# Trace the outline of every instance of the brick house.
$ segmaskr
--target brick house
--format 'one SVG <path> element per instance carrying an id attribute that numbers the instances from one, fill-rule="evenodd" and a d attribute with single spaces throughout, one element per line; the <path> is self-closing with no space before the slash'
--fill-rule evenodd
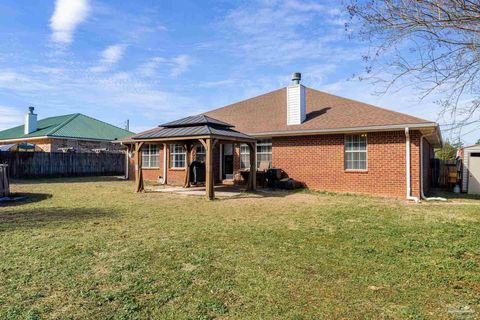
<path id="1" fill-rule="evenodd" d="M 129 131 L 79 113 L 52 117 L 38 120 L 33 107 L 30 107 L 29 111 L 25 116 L 25 124 L 6 130 L 0 131 L 0 150 L 21 151 L 21 149 L 44 152 L 77 152 L 81 153 L 102 152 L 123 152 L 123 148 L 120 145 L 112 143 L 112 141 L 134 134 Z"/>
<path id="2" fill-rule="evenodd" d="M 280 168 L 291 178 L 312 189 L 329 191 L 362 193 L 397 197 L 420 198 L 423 191 L 428 192 L 430 185 L 430 159 L 434 156 L 433 147 L 440 147 L 442 143 L 439 127 L 437 123 L 322 92 L 300 84 L 300 74 L 296 73 L 288 87 L 284 88 L 207 112 L 203 115 L 233 125 L 236 130 L 257 139 L 256 150 L 257 168 L 273 167 Z M 175 185 L 182 184 L 185 176 L 185 152 L 183 144 L 149 141 L 142 148 L 142 175 L 145 180 L 156 180 L 160 177 L 162 182 Z M 242 183 L 242 174 L 249 166 L 249 149 L 242 143 L 225 143 L 213 150 L 213 167 L 215 182 Z M 202 162 L 205 150 L 199 142 L 193 149 L 193 157 Z M 126 139 L 124 143 L 130 143 L 145 136 L 145 132 Z M 161 127 L 146 132 L 162 131 Z M 135 170 L 129 170 L 133 175 Z"/>

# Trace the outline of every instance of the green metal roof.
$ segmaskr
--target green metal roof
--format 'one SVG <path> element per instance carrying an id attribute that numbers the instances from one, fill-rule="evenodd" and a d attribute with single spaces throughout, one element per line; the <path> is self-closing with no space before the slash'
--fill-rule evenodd
<path id="1" fill-rule="evenodd" d="M 44 136 L 61 138 L 62 137 L 85 139 L 107 140 L 110 141 L 132 135 L 133 133 L 129 131 L 109 124 L 104 122 L 84 115 L 79 113 L 73 114 L 46 118 L 37 121 L 37 131 L 24 135 L 24 126 L 19 126 L 9 129 L 0 132 L 0 140 L 20 139 L 25 138 L 44 137 Z"/>

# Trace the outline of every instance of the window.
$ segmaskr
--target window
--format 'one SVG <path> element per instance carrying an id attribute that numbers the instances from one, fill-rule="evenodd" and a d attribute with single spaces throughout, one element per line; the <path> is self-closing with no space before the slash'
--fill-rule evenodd
<path id="1" fill-rule="evenodd" d="M 250 167 L 250 155 L 249 148 L 247 144 L 241 144 L 240 147 L 240 168 L 243 169 L 249 169 Z"/>
<path id="2" fill-rule="evenodd" d="M 272 140 L 270 139 L 265 139 L 261 140 L 257 140 L 257 168 L 261 167 L 260 166 L 260 163 L 265 161 L 269 163 L 269 167 L 271 167 L 272 163 Z"/>
<path id="3" fill-rule="evenodd" d="M 202 145 L 198 145 L 196 148 L 196 155 L 195 160 L 199 162 L 205 162 L 206 152 L 205 147 Z"/>
<path id="4" fill-rule="evenodd" d="M 367 170 L 367 138 L 366 134 L 362 135 L 345 135 L 345 170 Z"/>
<path id="5" fill-rule="evenodd" d="M 145 144 L 142 148 L 142 167 L 145 168 L 158 168 L 159 166 L 159 149 L 158 145 L 154 144 Z"/>
<path id="6" fill-rule="evenodd" d="M 170 147 L 170 167 L 173 168 L 185 168 L 186 153 L 183 146 L 179 144 L 171 144 Z"/>
<path id="7" fill-rule="evenodd" d="M 257 167 L 258 169 L 262 161 L 268 162 L 268 166 L 271 167 L 272 163 L 272 143 L 271 139 L 266 139 L 262 140 L 257 140 Z M 240 144 L 240 169 L 250 169 L 250 152 L 249 148 L 247 144 Z"/>

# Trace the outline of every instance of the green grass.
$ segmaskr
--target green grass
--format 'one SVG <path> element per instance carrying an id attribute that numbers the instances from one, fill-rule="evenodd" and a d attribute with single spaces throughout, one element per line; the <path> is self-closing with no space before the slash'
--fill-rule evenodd
<path id="1" fill-rule="evenodd" d="M 330 319 L 475 319 L 480 313 L 480 201 L 475 199 L 456 199 L 447 203 L 425 203 L 416 205 L 397 200 L 350 195 L 308 192 L 300 192 L 284 196 L 256 198 L 246 194 L 239 198 L 207 201 L 202 198 L 161 194 L 133 194 L 133 183 L 106 179 L 54 179 L 13 184 L 13 191 L 30 195 L 28 202 L 0 207 L 0 319 Z"/>

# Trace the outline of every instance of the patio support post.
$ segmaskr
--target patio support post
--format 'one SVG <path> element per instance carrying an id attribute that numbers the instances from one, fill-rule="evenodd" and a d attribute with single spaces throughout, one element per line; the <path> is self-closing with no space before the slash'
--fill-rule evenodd
<path id="1" fill-rule="evenodd" d="M 138 142 L 140 143 L 136 143 L 135 154 L 135 166 L 136 172 L 135 176 L 136 184 L 136 188 L 135 192 L 143 192 L 144 190 L 144 184 L 142 170 L 142 156 L 141 149 L 144 143 L 145 142 Z"/>
<path id="2" fill-rule="evenodd" d="M 191 153 L 193 145 L 192 143 L 188 142 L 184 144 L 184 147 L 186 151 L 186 170 L 185 175 L 184 188 L 188 188 L 191 186 L 190 181 L 190 177 L 191 157 Z"/>
<path id="3" fill-rule="evenodd" d="M 126 144 L 125 159 L 126 166 L 125 169 L 125 180 L 129 180 L 129 173 L 130 175 L 129 168 L 130 158 L 129 156 L 131 149 L 132 146 L 128 144 Z"/>
<path id="4" fill-rule="evenodd" d="M 256 143 L 248 143 L 250 156 L 250 169 L 248 181 L 247 186 L 247 191 L 255 191 L 256 189 Z"/>
<path id="5" fill-rule="evenodd" d="M 206 141 L 206 179 L 205 183 L 206 187 L 206 195 L 209 200 L 213 200 L 215 196 L 214 193 L 214 187 L 213 166 L 213 148 L 214 146 L 211 138 L 207 138 Z"/>

